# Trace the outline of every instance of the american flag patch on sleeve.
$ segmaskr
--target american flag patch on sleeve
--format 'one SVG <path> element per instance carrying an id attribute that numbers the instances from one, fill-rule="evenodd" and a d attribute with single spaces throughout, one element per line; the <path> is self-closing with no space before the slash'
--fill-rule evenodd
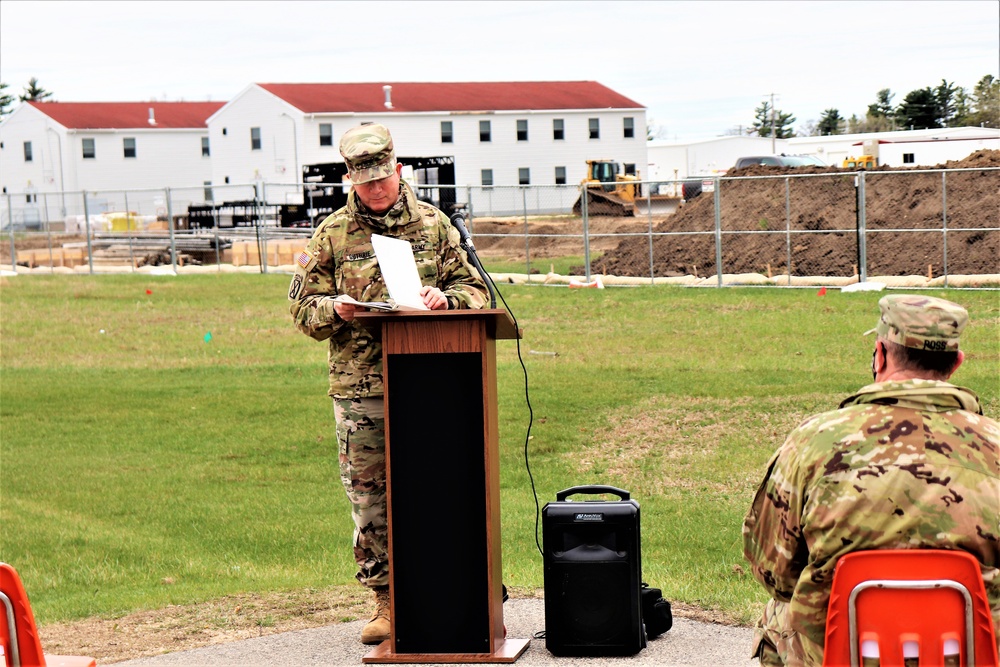
<path id="1" fill-rule="evenodd" d="M 313 258 L 305 251 L 303 251 L 297 256 L 296 261 L 301 268 L 306 269 Z"/>

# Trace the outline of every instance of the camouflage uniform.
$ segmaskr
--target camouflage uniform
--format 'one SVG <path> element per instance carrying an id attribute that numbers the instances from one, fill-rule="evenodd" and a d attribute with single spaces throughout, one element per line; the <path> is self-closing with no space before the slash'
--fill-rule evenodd
<path id="1" fill-rule="evenodd" d="M 1000 424 L 983 416 L 975 393 L 942 381 L 913 379 L 870 384 L 842 402 L 840 409 L 811 417 L 794 430 L 769 462 L 766 476 L 743 523 L 744 553 L 756 577 L 772 596 L 756 629 L 754 653 L 766 665 L 821 665 L 827 609 L 835 564 L 846 553 L 868 549 L 921 548 L 962 549 L 978 558 L 1000 637 Z M 957 349 L 958 335 L 933 336 L 911 324 L 896 325 L 908 315 L 894 311 L 901 297 L 887 297 L 878 334 L 886 339 L 922 349 Z"/>
<path id="2" fill-rule="evenodd" d="M 410 241 L 422 284 L 440 288 L 448 299 L 449 308 L 481 308 L 486 304 L 485 285 L 459 246 L 459 234 L 442 211 L 417 199 L 410 187 L 401 181 L 399 200 L 381 216 L 368 211 L 352 189 L 346 206 L 323 220 L 298 258 L 296 270 L 289 289 L 290 311 L 297 329 L 318 340 L 329 340 L 329 395 L 333 398 L 338 440 L 341 477 L 350 500 L 356 528 L 354 539 L 359 581 L 370 587 L 388 585 L 385 485 L 382 349 L 376 334 L 354 321 L 346 322 L 335 313 L 334 297 L 343 293 L 361 301 L 386 301 L 389 297 L 370 241 L 373 233 Z M 340 145 L 355 184 L 393 175 L 396 161 L 388 131 L 377 125 L 351 131 L 351 145 L 347 133 Z M 352 163 L 347 158 L 362 153 L 361 158 Z M 365 160 L 367 150 L 372 159 Z"/>

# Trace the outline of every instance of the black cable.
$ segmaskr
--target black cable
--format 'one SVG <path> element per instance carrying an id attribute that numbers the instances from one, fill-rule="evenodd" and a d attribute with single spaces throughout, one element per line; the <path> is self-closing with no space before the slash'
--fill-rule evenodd
<path id="1" fill-rule="evenodd" d="M 544 559 L 544 552 L 541 546 L 539 538 L 540 507 L 538 497 L 529 462 L 529 445 L 531 429 L 533 424 L 533 410 L 531 406 L 528 385 L 528 374 L 523 359 L 520 343 L 520 335 L 515 338 L 516 342 L 518 359 L 522 369 L 524 379 L 525 399 L 529 414 L 529 420 L 524 443 L 524 460 L 536 508 L 535 525 L 534 535 L 537 549 Z M 499 289 L 495 291 L 499 295 L 504 306 L 514 322 L 515 332 L 519 332 L 517 320 Z M 495 285 L 491 276 L 487 280 Z"/>
<path id="2" fill-rule="evenodd" d="M 464 225 L 464 213 L 457 212 L 448 218 L 452 225 L 458 229 L 461 238 L 460 246 L 465 250 L 486 284 L 490 293 L 490 307 L 495 309 L 495 295 L 499 294 L 505 308 L 512 318 L 514 325 L 518 359 L 523 372 L 526 404 L 529 412 L 529 420 L 524 443 L 524 457 L 526 470 L 528 475 L 536 508 L 535 525 L 534 535 L 537 549 L 544 559 L 544 553 L 540 543 L 539 536 L 540 507 L 536 489 L 530 467 L 528 449 L 533 421 L 533 414 L 528 387 L 528 376 L 521 349 L 520 342 L 519 328 L 516 317 L 503 296 L 496 287 L 496 283 L 482 265 L 470 234 Z"/>

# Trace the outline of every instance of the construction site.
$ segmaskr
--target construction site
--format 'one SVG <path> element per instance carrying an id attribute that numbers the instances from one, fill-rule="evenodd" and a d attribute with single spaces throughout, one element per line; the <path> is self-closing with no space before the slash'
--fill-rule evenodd
<path id="1" fill-rule="evenodd" d="M 1000 166 L 1000 151 L 985 150 L 930 170 L 873 169 L 862 172 L 833 167 L 786 168 L 756 165 L 730 171 L 720 182 L 718 217 L 714 192 L 681 193 L 681 184 L 671 184 L 665 195 L 652 195 L 631 177 L 607 188 L 596 178 L 574 204 L 579 213 L 490 216 L 470 212 L 469 225 L 484 261 L 526 261 L 562 257 L 589 257 L 590 265 L 573 266 L 572 276 L 549 277 L 550 281 L 598 274 L 609 284 L 646 279 L 690 284 L 723 273 L 729 283 L 800 281 L 818 277 L 830 284 L 858 281 L 862 262 L 869 276 L 909 277 L 930 283 L 945 276 L 981 276 L 976 282 L 989 284 L 1000 271 L 1000 194 L 996 185 Z M 251 212 L 230 228 L 202 228 L 185 218 L 176 223 L 182 229 L 170 234 L 165 221 L 153 222 L 138 233 L 138 223 L 121 213 L 108 230 L 87 235 L 80 229 L 26 235 L 4 240 L 2 262 L 9 265 L 13 240 L 18 271 L 123 272 L 162 269 L 197 271 L 292 271 L 293 257 L 302 249 L 312 229 L 254 226 Z M 865 178 L 864 257 L 859 256 L 857 180 Z M 595 171 L 601 160 L 588 164 Z"/>

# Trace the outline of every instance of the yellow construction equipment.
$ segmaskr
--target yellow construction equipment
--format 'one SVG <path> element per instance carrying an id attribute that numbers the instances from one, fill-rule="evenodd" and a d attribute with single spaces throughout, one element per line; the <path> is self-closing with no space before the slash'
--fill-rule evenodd
<path id="1" fill-rule="evenodd" d="M 639 173 L 631 174 L 622 173 L 620 165 L 611 159 L 586 160 L 588 166 L 587 175 L 581 183 L 587 195 L 587 215 L 635 216 L 636 204 L 643 205 L 647 198 L 641 192 L 641 179 Z M 649 197 L 650 203 L 661 205 L 666 201 L 668 209 L 676 210 L 676 205 L 681 200 L 677 197 L 656 194 Z M 581 214 L 583 202 L 582 195 L 575 203 L 573 208 L 574 214 Z"/>
<path id="2" fill-rule="evenodd" d="M 850 169 L 872 169 L 878 166 L 878 160 L 876 156 L 870 155 L 862 155 L 859 157 L 850 157 L 843 160 L 842 167 Z"/>

